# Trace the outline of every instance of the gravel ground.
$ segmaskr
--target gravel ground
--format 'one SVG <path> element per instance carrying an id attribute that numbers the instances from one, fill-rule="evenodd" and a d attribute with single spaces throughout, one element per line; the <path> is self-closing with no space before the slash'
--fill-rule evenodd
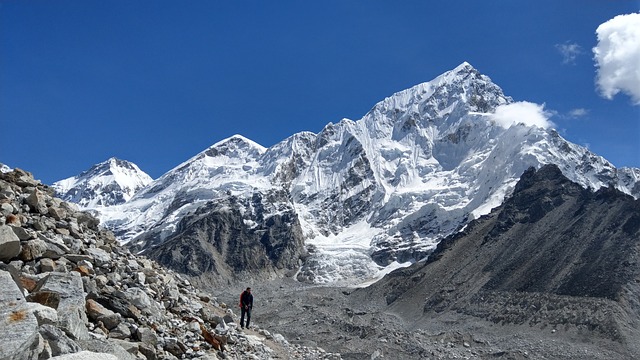
<path id="1" fill-rule="evenodd" d="M 446 311 L 434 316 L 425 317 L 420 314 L 408 319 L 406 314 L 400 315 L 386 311 L 384 307 L 372 302 L 355 301 L 356 297 L 349 295 L 355 290 L 351 288 L 317 287 L 304 285 L 289 279 L 283 279 L 228 288 L 217 294 L 220 299 L 233 307 L 237 301 L 237 296 L 245 286 L 252 286 L 255 302 L 252 322 L 274 333 L 281 333 L 290 343 L 313 347 L 317 346 L 331 352 L 339 352 L 343 359 L 552 359 L 633 359 L 638 357 L 628 352 L 627 346 L 601 336 L 597 332 L 571 327 L 546 326 L 542 322 L 534 326 L 522 325 L 501 325 L 472 316 Z"/>

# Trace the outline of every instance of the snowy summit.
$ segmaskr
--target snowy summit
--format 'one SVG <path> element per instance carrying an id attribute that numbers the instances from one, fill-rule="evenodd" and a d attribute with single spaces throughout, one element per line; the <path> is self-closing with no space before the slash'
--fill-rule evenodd
<path id="1" fill-rule="evenodd" d="M 139 169 L 138 166 L 128 161 L 115 158 L 111 158 L 106 161 L 93 166 L 93 167 L 77 176 L 58 181 L 52 185 L 58 196 L 64 200 L 74 202 L 85 208 L 94 208 L 121 204 L 127 201 L 139 190 L 148 184 L 152 181 L 151 177 Z"/>

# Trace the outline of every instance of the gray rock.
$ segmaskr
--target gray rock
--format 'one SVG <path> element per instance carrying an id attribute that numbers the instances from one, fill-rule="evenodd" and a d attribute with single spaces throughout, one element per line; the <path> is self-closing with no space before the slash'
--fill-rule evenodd
<path id="1" fill-rule="evenodd" d="M 109 342 L 118 346 L 122 348 L 127 352 L 135 356 L 136 355 L 138 354 L 139 343 L 136 343 L 124 340 L 116 339 L 109 339 Z"/>
<path id="2" fill-rule="evenodd" d="M 24 201 L 35 211 L 41 214 L 48 214 L 48 209 L 46 203 L 46 199 L 45 195 L 40 192 L 37 188 L 36 191 L 32 192 Z"/>
<path id="3" fill-rule="evenodd" d="M 111 257 L 109 253 L 108 253 L 104 250 L 97 248 L 89 248 L 85 250 L 86 254 L 90 256 L 94 265 L 99 267 L 110 263 L 111 261 Z"/>
<path id="4" fill-rule="evenodd" d="M 34 260 L 43 256 L 47 249 L 47 244 L 43 240 L 37 239 L 32 240 L 24 241 L 21 244 L 22 247 L 20 255 L 20 259 L 26 262 Z"/>
<path id="5" fill-rule="evenodd" d="M 28 240 L 31 239 L 36 238 L 36 234 L 32 231 L 23 227 L 17 226 L 13 226 L 12 229 L 18 238 L 22 241 Z"/>
<path id="6" fill-rule="evenodd" d="M 234 319 L 232 314 L 226 313 L 223 318 L 223 319 L 225 323 L 229 323 L 234 322 Z"/>
<path id="7" fill-rule="evenodd" d="M 63 330 L 56 327 L 52 325 L 45 324 L 45 325 L 40 326 L 39 332 L 40 334 L 48 344 L 51 350 L 53 356 L 63 355 L 64 354 L 75 353 L 83 349 L 74 341 L 67 336 Z"/>
<path id="8" fill-rule="evenodd" d="M 53 360 L 118 360 L 118 357 L 114 355 L 106 353 L 99 353 L 87 351 L 82 351 L 80 352 L 71 354 L 67 354 L 50 358 Z"/>
<path id="9" fill-rule="evenodd" d="M 142 326 L 144 327 L 139 327 L 136 331 L 136 338 L 141 342 L 149 345 L 154 348 L 158 343 L 158 337 L 155 331 L 149 328 Z"/>
<path id="10" fill-rule="evenodd" d="M 139 288 L 130 288 L 125 290 L 124 294 L 127 300 L 136 307 L 144 314 L 148 316 L 156 316 L 164 311 L 163 307 L 158 303 L 149 297 L 145 291 Z"/>
<path id="11" fill-rule="evenodd" d="M 0 204 L 0 214 L 4 215 L 2 216 L 7 216 L 14 213 L 15 210 L 13 206 L 9 203 L 4 203 Z"/>
<path id="12" fill-rule="evenodd" d="M 87 339 L 89 334 L 86 326 L 88 322 L 85 312 L 85 301 L 82 281 L 78 272 L 64 273 L 53 272 L 41 281 L 36 291 L 50 291 L 60 293 L 60 303 L 57 308 L 60 326 L 74 339 Z"/>
<path id="13" fill-rule="evenodd" d="M 93 258 L 92 257 L 88 255 L 74 254 L 69 254 L 65 256 L 67 259 L 77 264 L 78 263 L 82 261 L 92 262 L 93 260 Z"/>
<path id="14" fill-rule="evenodd" d="M 37 269 L 41 272 L 52 272 L 55 270 L 56 264 L 54 260 L 47 258 L 41 258 L 36 264 L 36 269 Z"/>
<path id="15" fill-rule="evenodd" d="M 87 295 L 86 297 L 89 299 L 97 298 L 99 295 L 100 290 L 99 289 L 96 280 L 86 276 L 83 276 L 82 278 L 84 290 Z"/>
<path id="16" fill-rule="evenodd" d="M 0 346 L 0 359 L 6 360 L 36 359 L 40 345 L 38 333 L 38 323 L 36 318 L 30 310 L 29 312 L 29 306 L 25 300 L 20 289 L 13 279 L 9 272 L 0 270 L 0 309 L 0 339 L 2 339 L 2 346 Z"/>
<path id="17" fill-rule="evenodd" d="M 143 343 L 140 343 L 138 349 L 141 354 L 148 360 L 155 360 L 158 358 L 155 346 L 151 346 L 147 344 Z"/>
<path id="18" fill-rule="evenodd" d="M 185 345 L 175 338 L 165 338 L 164 350 L 170 353 L 175 356 L 180 357 L 185 353 L 187 349 Z"/>
<path id="19" fill-rule="evenodd" d="M 66 254 L 70 252 L 70 250 L 66 245 L 53 242 L 46 242 L 45 240 L 46 249 L 42 256 L 49 258 L 56 259 L 58 259 Z"/>
<path id="20" fill-rule="evenodd" d="M 115 328 L 110 331 L 109 336 L 110 338 L 119 339 L 129 339 L 131 336 L 131 332 L 129 326 L 125 323 L 120 322 Z"/>
<path id="21" fill-rule="evenodd" d="M 84 226 L 89 229 L 96 231 L 98 231 L 99 220 L 90 214 L 86 212 L 81 212 L 76 214 L 77 221 L 80 226 Z"/>
<path id="22" fill-rule="evenodd" d="M 58 320 L 58 316 L 56 310 L 48 306 L 43 305 L 35 302 L 27 302 L 29 311 L 31 311 L 37 319 L 38 325 L 43 325 L 47 324 L 49 325 L 53 325 L 57 324 Z"/>
<path id="23" fill-rule="evenodd" d="M 57 220 L 62 220 L 66 218 L 67 217 L 67 213 L 65 209 L 59 207 L 53 206 L 52 206 L 48 208 L 48 214 L 52 217 Z"/>
<path id="24" fill-rule="evenodd" d="M 88 340 L 83 340 L 78 342 L 84 350 L 88 350 L 93 352 L 102 353 L 106 353 L 114 355 L 121 360 L 137 360 L 136 356 L 129 353 L 111 339 L 92 339 Z"/>
<path id="25" fill-rule="evenodd" d="M 20 240 L 13 231 L 11 226 L 2 225 L 0 228 L 0 261 L 7 262 L 14 258 L 20 254 L 21 248 Z"/>

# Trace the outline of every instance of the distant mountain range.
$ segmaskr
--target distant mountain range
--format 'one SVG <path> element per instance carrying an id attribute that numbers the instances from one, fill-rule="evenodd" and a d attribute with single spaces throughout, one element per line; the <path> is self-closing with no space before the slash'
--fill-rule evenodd
<path id="1" fill-rule="evenodd" d="M 286 273 L 301 280 L 319 283 L 353 283 L 375 278 L 394 268 L 422 259 L 433 251 L 442 239 L 464 228 L 470 221 L 488 213 L 511 194 L 520 176 L 530 167 L 539 168 L 546 164 L 555 164 L 567 178 L 586 188 L 612 187 L 638 198 L 640 194 L 640 169 L 615 167 L 605 159 L 578 145 L 568 142 L 554 130 L 524 124 L 514 118 L 511 125 L 496 121 L 495 110 L 515 103 L 498 86 L 466 62 L 432 80 L 394 94 L 375 105 L 362 119 L 355 121 L 344 119 L 336 124 L 330 123 L 320 133 L 300 132 L 267 149 L 239 135 L 220 141 L 153 181 L 133 164 L 112 158 L 78 176 L 53 184 L 60 197 L 98 211 L 102 222 L 116 233 L 120 240 L 180 270 L 193 275 L 252 272 L 267 268 L 267 274 Z"/>

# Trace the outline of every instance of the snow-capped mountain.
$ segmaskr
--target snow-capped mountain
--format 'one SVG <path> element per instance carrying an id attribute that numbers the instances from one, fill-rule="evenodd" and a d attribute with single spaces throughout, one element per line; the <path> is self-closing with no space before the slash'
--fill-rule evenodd
<path id="1" fill-rule="evenodd" d="M 394 94 L 375 105 L 362 119 L 355 121 L 345 119 L 335 124 L 330 123 L 319 133 L 304 132 L 296 134 L 269 148 L 265 148 L 239 135 L 220 141 L 149 184 L 124 204 L 101 209 L 101 220 L 124 240 L 142 249 L 160 245 L 178 231 L 180 222 L 210 202 L 233 203 L 240 207 L 245 229 L 265 229 L 271 216 L 295 209 L 310 254 L 298 274 L 298 278 L 314 282 L 363 281 L 428 255 L 442 238 L 458 230 L 471 220 L 489 212 L 509 195 L 522 173 L 531 166 L 538 168 L 547 163 L 556 164 L 568 178 L 586 187 L 613 186 L 636 197 L 640 196 L 640 169 L 617 169 L 605 159 L 563 139 L 555 130 L 525 124 L 523 119 L 511 119 L 512 126 L 496 120 L 496 110 L 516 104 L 498 86 L 466 62 L 433 80 Z M 229 198 L 248 199 L 258 197 L 261 201 L 225 200 Z"/>
<path id="2" fill-rule="evenodd" d="M 95 165 L 79 175 L 55 182 L 52 186 L 59 197 L 67 201 L 74 202 L 85 208 L 96 208 L 121 204 L 127 201 L 139 190 L 151 182 L 152 178 L 144 172 L 136 165 L 128 161 L 115 158 L 111 158 L 106 161 Z"/>

